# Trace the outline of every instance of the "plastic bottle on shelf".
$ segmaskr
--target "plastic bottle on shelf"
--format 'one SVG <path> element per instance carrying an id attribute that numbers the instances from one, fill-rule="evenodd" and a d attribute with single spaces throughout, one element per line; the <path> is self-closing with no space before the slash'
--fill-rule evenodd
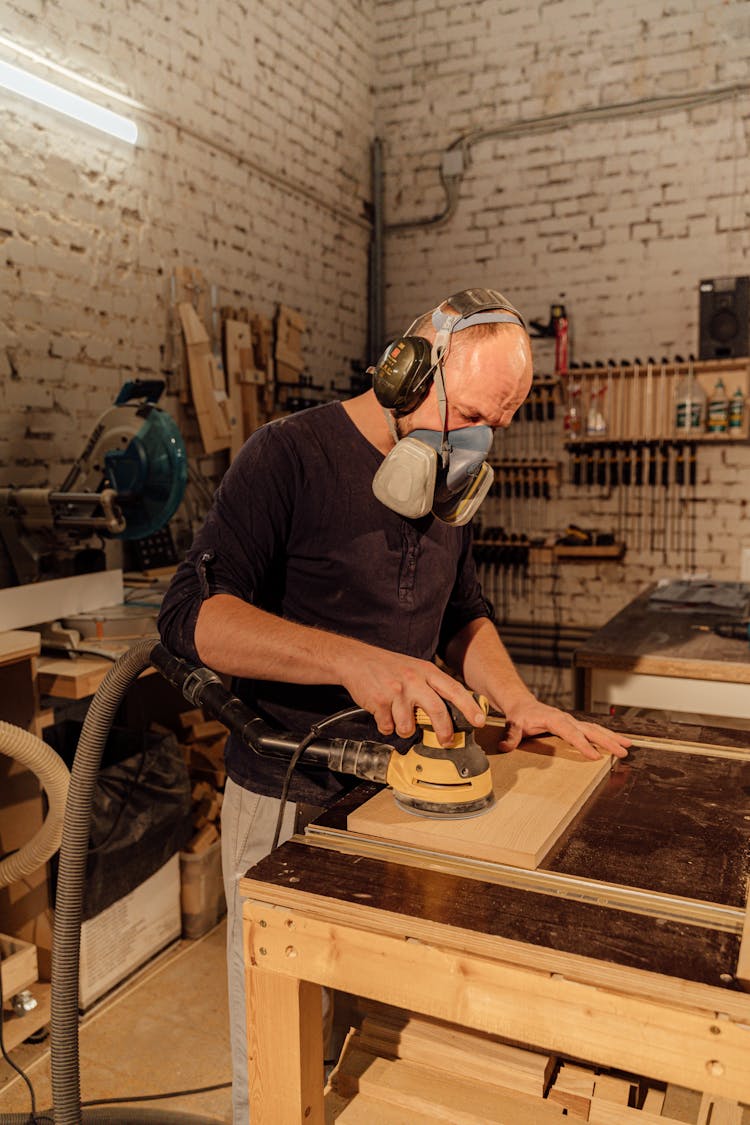
<path id="1" fill-rule="evenodd" d="M 693 372 L 692 363 L 687 372 L 677 387 L 675 421 L 675 431 L 679 435 L 703 433 L 705 425 L 707 396 Z"/>
<path id="2" fill-rule="evenodd" d="M 732 395 L 729 403 L 728 422 L 728 428 L 731 433 L 736 433 L 742 429 L 744 419 L 745 399 L 741 388 L 739 386 Z"/>
<path id="3" fill-rule="evenodd" d="M 567 402 L 564 417 L 564 429 L 570 436 L 577 436 L 581 434 L 583 428 L 582 405 L 581 401 L 582 393 L 582 387 L 580 383 L 569 382 L 567 389 Z"/>
<path id="4" fill-rule="evenodd" d="M 723 380 L 719 378 L 716 383 L 708 403 L 708 409 L 707 428 L 709 433 L 723 433 L 728 430 L 729 420 L 729 401 Z"/>

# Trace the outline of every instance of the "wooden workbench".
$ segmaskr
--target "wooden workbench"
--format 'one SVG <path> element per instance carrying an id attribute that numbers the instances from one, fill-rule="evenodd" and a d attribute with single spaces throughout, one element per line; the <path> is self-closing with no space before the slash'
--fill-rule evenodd
<path id="1" fill-rule="evenodd" d="M 376 789 L 365 784 L 247 873 L 242 883 L 248 992 L 251 1113 L 253 1125 L 323 1124 L 321 985 L 565 1055 L 750 1103 L 750 998 L 737 984 L 748 954 L 746 902 L 750 835 L 746 796 L 750 789 L 750 747 L 739 732 L 640 722 L 638 741 L 536 872 L 469 862 L 352 836 L 346 829 L 346 813 Z"/>
<path id="2" fill-rule="evenodd" d="M 611 705 L 710 715 L 719 724 L 723 719 L 746 721 L 750 727 L 750 645 L 747 640 L 723 638 L 710 631 L 712 625 L 731 616 L 722 610 L 690 612 L 658 607 L 648 599 L 656 587 L 649 587 L 576 650 L 573 656 L 575 707 L 589 712 L 606 711 Z M 708 631 L 698 630 L 697 625 L 708 625 Z"/>

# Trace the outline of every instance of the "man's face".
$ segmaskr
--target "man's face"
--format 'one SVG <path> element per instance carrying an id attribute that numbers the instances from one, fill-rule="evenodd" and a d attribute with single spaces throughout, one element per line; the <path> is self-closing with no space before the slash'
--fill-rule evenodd
<path id="1" fill-rule="evenodd" d="M 495 429 L 506 429 L 515 413 L 529 393 L 532 377 L 532 360 L 528 337 L 520 327 L 511 326 L 498 333 L 474 338 L 469 330 L 452 338 L 444 365 L 447 405 L 447 428 L 451 430 L 476 425 L 487 425 Z M 442 430 L 434 382 L 426 398 L 412 413 L 399 419 L 399 432 L 403 437 L 418 429 Z"/>

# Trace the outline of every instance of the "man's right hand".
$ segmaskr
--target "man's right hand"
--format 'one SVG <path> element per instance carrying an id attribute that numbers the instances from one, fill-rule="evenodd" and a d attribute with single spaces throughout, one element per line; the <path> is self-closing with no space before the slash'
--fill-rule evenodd
<path id="1" fill-rule="evenodd" d="M 456 680 L 430 662 L 355 642 L 359 647 L 351 663 L 343 673 L 342 683 L 357 704 L 373 714 L 380 734 L 387 738 L 395 733 L 401 737 L 408 738 L 415 732 L 415 710 L 418 706 L 428 715 L 437 738 L 443 744 L 449 744 L 453 734 L 453 727 L 446 701 L 454 705 L 474 727 L 481 727 L 485 721 L 485 715 L 473 695 Z"/>
<path id="2" fill-rule="evenodd" d="M 195 630 L 195 643 L 200 660 L 219 673 L 246 678 L 272 679 L 293 684 L 339 684 L 346 688 L 357 705 L 373 713 L 380 735 L 410 737 L 415 731 L 415 709 L 420 706 L 429 717 L 438 739 L 447 745 L 454 733 L 446 702 L 453 704 L 475 727 L 483 725 L 485 717 L 473 696 L 458 681 L 430 662 L 399 654 L 349 637 L 294 623 L 262 610 L 231 595 L 216 594 L 201 604 Z"/>

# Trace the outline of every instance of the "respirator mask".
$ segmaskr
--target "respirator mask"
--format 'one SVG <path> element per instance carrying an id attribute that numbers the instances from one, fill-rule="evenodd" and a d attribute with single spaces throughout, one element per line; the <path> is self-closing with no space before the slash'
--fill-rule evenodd
<path id="1" fill-rule="evenodd" d="M 525 327 L 523 320 L 510 303 L 496 290 L 472 289 L 456 294 L 440 305 L 431 315 L 437 336 L 432 344 L 423 337 L 410 335 L 416 320 L 405 336 L 391 344 L 372 371 L 374 392 L 382 406 L 395 443 L 376 473 L 372 485 L 375 496 L 386 506 L 406 518 L 417 519 L 432 512 L 441 522 L 461 527 L 472 519 L 492 485 L 494 472 L 487 462 L 494 436 L 491 426 L 478 425 L 447 431 L 447 405 L 443 365 L 451 337 L 456 332 L 477 324 L 497 322 L 513 323 Z M 411 413 L 425 397 L 434 380 L 442 430 L 416 430 L 406 437 L 399 437 L 395 419 Z M 444 305 L 451 305 L 457 312 L 445 312 Z"/>

